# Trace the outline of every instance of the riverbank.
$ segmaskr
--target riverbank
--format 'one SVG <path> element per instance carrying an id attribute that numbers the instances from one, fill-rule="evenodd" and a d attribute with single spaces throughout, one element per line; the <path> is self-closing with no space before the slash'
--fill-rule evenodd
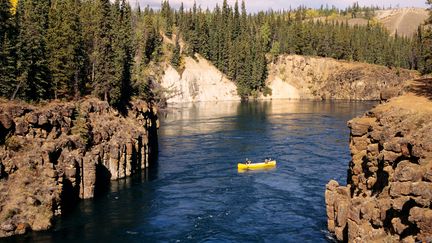
<path id="1" fill-rule="evenodd" d="M 391 99 L 386 103 L 381 104 L 361 117 L 351 120 L 348 124 L 351 130 L 350 146 L 352 159 L 349 165 L 347 186 L 340 186 L 338 182 L 332 180 L 327 185 L 326 200 L 329 231 L 335 234 L 337 239 L 341 241 L 358 242 L 370 241 L 409 242 L 428 242 L 432 240 L 432 142 L 431 138 L 432 130 L 432 79 L 424 79 L 411 82 L 407 88 L 405 95 Z"/>
<path id="2" fill-rule="evenodd" d="M 142 101 L 136 100 L 122 113 L 109 106 L 107 102 L 90 98 L 75 102 L 52 102 L 44 105 L 37 106 L 16 102 L 0 102 L 0 237 L 26 233 L 28 230 L 41 231 L 52 227 L 54 216 L 64 213 L 79 200 L 91 198 L 113 180 L 127 177 L 151 166 L 152 158 L 157 154 L 157 136 L 158 120 L 155 108 Z"/>

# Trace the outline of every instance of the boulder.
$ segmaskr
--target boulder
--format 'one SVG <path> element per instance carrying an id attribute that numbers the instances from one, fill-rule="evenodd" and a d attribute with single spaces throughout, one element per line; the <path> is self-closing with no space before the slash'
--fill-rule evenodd
<path id="1" fill-rule="evenodd" d="M 405 182 L 409 181 L 416 182 L 422 179 L 423 173 L 422 169 L 419 165 L 411 163 L 410 161 L 406 160 L 401 162 L 400 162 L 395 169 L 394 178 L 396 181 Z"/>
<path id="2" fill-rule="evenodd" d="M 392 88 L 387 88 L 381 91 L 380 96 L 380 97 L 382 101 L 386 101 L 392 98 L 396 97 L 400 95 L 400 88 L 396 88 L 390 87 Z"/>
<path id="3" fill-rule="evenodd" d="M 24 136 L 28 133 L 29 129 L 28 123 L 24 121 L 23 121 L 16 123 L 15 134 L 20 136 Z"/>
<path id="4" fill-rule="evenodd" d="M 366 134 L 373 125 L 375 125 L 376 118 L 356 118 L 348 122 L 348 126 L 351 130 L 352 137 L 353 136 L 362 136 Z"/>
<path id="5" fill-rule="evenodd" d="M 4 113 L 0 113 L 0 125 L 1 125 L 7 130 L 11 129 L 14 125 L 14 121 L 13 120 L 8 114 Z"/>

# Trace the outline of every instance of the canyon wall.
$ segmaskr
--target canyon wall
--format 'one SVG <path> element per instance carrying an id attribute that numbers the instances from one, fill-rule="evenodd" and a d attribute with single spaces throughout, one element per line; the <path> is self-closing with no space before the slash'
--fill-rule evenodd
<path id="1" fill-rule="evenodd" d="M 294 55 L 281 55 L 268 65 L 268 77 L 265 84 L 272 90 L 272 95 L 259 97 L 259 99 L 313 99 L 317 100 L 328 99 L 361 100 L 379 100 L 381 91 L 388 88 L 401 89 L 406 81 L 417 77 L 417 72 L 398 69 L 375 65 L 337 60 L 329 58 L 313 57 Z M 168 103 L 178 103 L 208 101 L 219 101 L 240 100 L 235 83 L 229 79 L 208 61 L 197 54 L 195 58 L 188 57 L 184 58 L 184 69 L 181 73 L 168 65 L 161 79 L 161 86 Z"/>
<path id="2" fill-rule="evenodd" d="M 22 103 L 0 102 L 0 237 L 24 233 L 29 230 L 46 230 L 52 226 L 54 216 L 60 214 L 81 199 L 91 198 L 100 190 L 109 185 L 109 181 L 129 176 L 149 167 L 152 159 L 157 154 L 157 133 L 158 121 L 155 109 L 141 101 L 134 101 L 122 113 L 112 108 L 105 102 L 93 98 L 73 103 L 51 103 L 37 107 Z"/>
<path id="3" fill-rule="evenodd" d="M 230 80 L 211 63 L 197 54 L 195 59 L 188 57 L 184 58 L 184 70 L 180 73 L 169 65 L 165 70 L 164 76 L 162 78 L 161 85 L 163 89 L 168 103 L 183 103 L 190 102 L 213 101 L 231 101 L 240 100 L 240 98 L 237 94 L 237 88 L 234 82 Z"/>
<path id="4" fill-rule="evenodd" d="M 428 80 L 429 88 L 425 91 L 424 87 L 408 94 L 392 99 L 387 103 L 381 104 L 362 117 L 351 120 L 348 125 L 351 130 L 350 148 L 353 160 L 349 163 L 347 186 L 342 186 L 337 182 L 333 180 L 328 183 L 325 193 L 329 232 L 334 233 L 338 241 L 364 242 L 432 242 L 432 98 L 431 94 L 432 80 Z"/>
<path id="5" fill-rule="evenodd" d="M 363 63 L 337 60 L 329 58 L 313 57 L 293 55 L 284 55 L 279 57 L 268 66 L 269 74 L 267 84 L 273 91 L 272 97 L 279 98 L 322 99 L 361 100 L 379 100 L 381 91 L 391 88 L 401 90 L 407 80 L 411 80 L 417 76 L 417 72 L 395 68 L 391 69 L 387 67 Z"/>

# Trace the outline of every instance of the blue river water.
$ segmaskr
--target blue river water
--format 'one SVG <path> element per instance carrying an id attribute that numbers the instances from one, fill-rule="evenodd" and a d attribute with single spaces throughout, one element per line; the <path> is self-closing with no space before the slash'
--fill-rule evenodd
<path id="1" fill-rule="evenodd" d="M 345 183 L 350 154 L 348 147 L 349 131 L 346 125 L 347 121 L 371 108 L 375 102 L 328 102 L 280 100 L 276 101 L 243 103 L 229 102 L 188 104 L 169 108 L 161 117 L 161 128 L 159 132 L 159 155 L 157 163 L 152 169 L 132 178 L 111 183 L 109 191 L 91 200 L 82 201 L 73 211 L 57 220 L 55 228 L 51 231 L 10 238 L 10 242 L 328 242 L 324 196 L 325 185 L 331 178 Z M 271 170 L 240 173 L 236 170 L 237 163 L 248 158 L 254 161 L 263 161 L 267 156 L 277 160 L 277 168 Z"/>

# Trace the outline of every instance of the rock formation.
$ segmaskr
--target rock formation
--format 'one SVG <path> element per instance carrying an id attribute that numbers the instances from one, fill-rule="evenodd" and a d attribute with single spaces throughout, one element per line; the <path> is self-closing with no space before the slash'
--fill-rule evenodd
<path id="1" fill-rule="evenodd" d="M 170 66 L 168 66 L 162 79 L 161 85 L 165 91 L 168 103 L 179 103 L 205 101 L 225 101 L 240 100 L 240 98 L 237 94 L 237 88 L 234 82 L 226 78 L 224 74 L 208 61 L 197 54 L 195 59 L 187 56 L 184 61 L 185 65 L 183 72 L 181 74 Z"/>
<path id="2" fill-rule="evenodd" d="M 98 190 L 107 185 L 109 181 L 129 176 L 149 167 L 151 159 L 157 153 L 157 132 L 158 122 L 155 109 L 148 106 L 145 102 L 135 101 L 122 113 L 110 107 L 107 102 L 103 102 L 96 99 L 88 99 L 75 103 L 49 103 L 42 108 L 18 103 L 0 103 L 0 237 L 24 233 L 28 230 L 44 230 L 50 228 L 54 217 L 79 200 L 93 197 Z"/>
<path id="3" fill-rule="evenodd" d="M 429 97 L 421 96 L 417 93 L 409 93 L 403 96 L 391 99 L 388 103 L 381 104 L 362 117 L 351 120 L 348 125 L 351 130 L 350 147 L 352 158 L 349 166 L 347 186 L 341 186 L 333 180 L 328 183 L 325 194 L 328 219 L 328 230 L 334 233 L 338 241 L 361 242 L 432 242 L 432 103 Z"/>
<path id="4" fill-rule="evenodd" d="M 381 91 L 390 88 L 401 90 L 405 82 L 416 77 L 416 72 L 405 70 L 391 69 L 383 66 L 335 60 L 330 58 L 312 57 L 293 55 L 282 55 L 268 66 L 269 74 L 266 84 L 272 91 L 272 95 L 265 97 L 261 95 L 260 99 L 319 99 L 372 100 L 379 100 Z M 208 61 L 197 54 L 195 59 L 188 57 L 184 59 L 185 65 L 182 74 L 168 65 L 164 72 L 160 85 L 166 97 L 168 103 L 177 103 L 211 101 L 225 101 L 240 100 L 235 83 L 229 79 Z"/>
<path id="5" fill-rule="evenodd" d="M 382 66 L 363 63 L 343 61 L 327 58 L 292 55 L 285 55 L 277 58 L 274 62 L 269 65 L 269 76 L 266 84 L 273 90 L 272 97 L 290 99 L 332 99 L 355 100 L 380 100 L 380 92 L 389 88 L 393 88 L 400 91 L 407 81 L 416 77 L 416 72 L 402 69 L 392 69 Z"/>

